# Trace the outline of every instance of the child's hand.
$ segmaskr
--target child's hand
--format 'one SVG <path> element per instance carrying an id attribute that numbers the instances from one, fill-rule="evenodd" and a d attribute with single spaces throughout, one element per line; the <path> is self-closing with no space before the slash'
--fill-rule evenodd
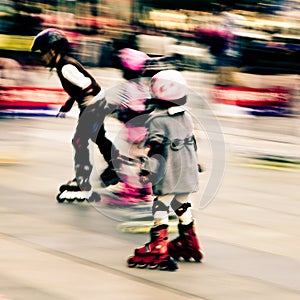
<path id="1" fill-rule="evenodd" d="M 200 173 L 204 171 L 202 166 L 200 164 L 196 165 L 198 166 L 198 172 Z"/>
<path id="2" fill-rule="evenodd" d="M 64 112 L 60 112 L 55 116 L 58 118 L 65 118 L 66 117 L 66 113 Z"/>
<path id="3" fill-rule="evenodd" d="M 140 174 L 139 175 L 140 181 L 142 184 L 146 184 L 146 183 L 150 182 L 149 176 L 150 174 L 149 172 L 145 170 L 141 170 Z"/>

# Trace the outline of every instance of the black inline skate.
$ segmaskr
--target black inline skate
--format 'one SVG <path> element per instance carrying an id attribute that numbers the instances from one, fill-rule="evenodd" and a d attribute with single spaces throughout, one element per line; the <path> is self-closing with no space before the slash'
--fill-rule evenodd
<path id="1" fill-rule="evenodd" d="M 86 190 L 81 190 L 81 189 L 78 184 L 76 178 L 74 179 L 69 181 L 65 184 L 61 185 L 59 189 L 59 192 L 56 198 L 59 203 L 62 203 L 66 201 L 70 203 L 75 202 L 73 201 L 81 202 L 85 201 L 92 202 L 99 202 L 101 198 L 99 194 L 93 191 L 90 187 Z"/>
<path id="2" fill-rule="evenodd" d="M 149 269 L 156 269 L 163 270 L 174 271 L 178 268 L 177 264 L 170 256 L 168 252 L 168 237 L 167 235 L 168 225 L 160 225 L 155 227 L 151 228 L 150 233 L 150 241 L 143 246 L 135 249 L 134 254 L 128 258 L 127 263 L 128 267 L 133 268 L 133 267 L 144 268 L 149 267 Z"/>

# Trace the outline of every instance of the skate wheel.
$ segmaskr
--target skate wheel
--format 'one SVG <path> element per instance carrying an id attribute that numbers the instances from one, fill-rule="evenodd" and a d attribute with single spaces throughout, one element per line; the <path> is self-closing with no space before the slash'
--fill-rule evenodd
<path id="1" fill-rule="evenodd" d="M 199 253 L 196 253 L 198 254 L 193 257 L 195 261 L 196 262 L 200 263 L 203 258 L 204 255 L 203 254 L 200 250 Z"/>
<path id="2" fill-rule="evenodd" d="M 149 264 L 149 269 L 157 269 L 159 265 L 159 264 L 153 262 Z"/>
<path id="3" fill-rule="evenodd" d="M 132 256 L 128 258 L 127 262 L 127 266 L 130 268 L 134 268 L 136 265 L 136 263 L 134 261 L 133 256 Z"/>
<path id="4" fill-rule="evenodd" d="M 68 204 L 69 203 L 72 203 L 76 200 L 74 199 L 67 199 Z"/>
<path id="5" fill-rule="evenodd" d="M 64 198 L 60 198 L 61 193 L 59 193 L 56 197 L 57 202 L 60 203 L 62 203 L 66 200 Z"/>
<path id="6" fill-rule="evenodd" d="M 190 262 L 190 258 L 192 257 L 189 256 L 183 256 L 184 261 L 189 262 Z"/>
<path id="7" fill-rule="evenodd" d="M 161 262 L 158 267 L 159 267 L 160 270 L 167 270 L 168 268 L 167 262 L 163 261 L 165 262 Z"/>
<path id="8" fill-rule="evenodd" d="M 137 266 L 137 267 L 141 269 L 145 269 L 148 265 L 149 264 L 142 262 L 144 261 L 142 261 L 138 263 Z"/>

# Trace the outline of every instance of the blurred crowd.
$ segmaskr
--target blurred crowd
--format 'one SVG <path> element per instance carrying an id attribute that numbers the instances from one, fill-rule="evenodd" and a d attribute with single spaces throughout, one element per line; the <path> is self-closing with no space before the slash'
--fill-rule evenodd
<path id="1" fill-rule="evenodd" d="M 183 3 L 176 0 L 172 1 L 123 0 L 111 1 L 107 0 L 73 1 L 56 0 L 44 1 L 22 1 L 0 0 L 1 21 L 0 26 L 0 63 L 1 79 L 5 85 L 12 77 L 19 85 L 21 70 L 39 65 L 37 54 L 29 52 L 33 37 L 43 29 L 52 27 L 64 30 L 72 44 L 74 57 L 88 67 L 116 67 L 116 57 L 119 50 L 127 47 L 139 50 L 154 58 L 168 58 L 173 68 L 179 70 L 202 71 L 216 74 L 216 86 L 233 86 L 250 86 L 243 74 L 263 76 L 270 82 L 269 76 L 293 75 L 295 79 L 291 85 L 298 86 L 297 80 L 300 68 L 300 21 L 299 16 L 300 0 L 228 1 L 197 1 L 191 0 Z M 165 60 L 158 60 L 158 64 L 165 64 Z M 260 82 L 262 77 L 257 77 L 254 82 Z M 263 87 L 261 83 L 254 88 Z M 299 94 L 298 87 L 295 94 Z"/>
<path id="2" fill-rule="evenodd" d="M 28 55 L 24 55 L 33 36 L 43 29 L 53 27 L 67 31 L 73 42 L 75 55 L 85 64 L 95 67 L 109 67 L 114 66 L 114 55 L 120 48 L 129 47 L 146 52 L 149 56 L 181 55 L 181 67 L 187 69 L 203 69 L 215 72 L 215 66 L 243 67 L 246 72 L 291 73 L 297 73 L 299 69 L 300 29 L 300 21 L 297 17 L 300 9 L 300 1 L 262 1 L 253 5 L 252 1 L 205 1 L 200 5 L 191 0 L 184 4 L 177 1 L 165 1 L 161 3 L 154 1 L 129 0 L 107 1 L 92 0 L 88 1 L 66 1 L 62 0 L 42 1 L 22 1 L 0 0 L 1 21 L 0 26 L 1 51 L 0 56 L 15 59 L 22 64 L 31 64 L 33 60 Z M 12 36 L 18 35 L 23 38 L 16 41 Z"/>

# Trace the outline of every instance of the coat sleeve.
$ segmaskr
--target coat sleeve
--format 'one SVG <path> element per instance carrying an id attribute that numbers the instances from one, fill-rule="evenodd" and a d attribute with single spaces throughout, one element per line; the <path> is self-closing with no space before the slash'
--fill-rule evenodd
<path id="1" fill-rule="evenodd" d="M 148 130 L 148 136 L 146 140 L 146 145 L 149 149 L 148 155 L 143 158 L 142 170 L 151 175 L 157 174 L 163 165 L 164 159 L 163 155 L 164 153 L 165 142 L 164 131 L 160 123 L 157 119 L 153 119 L 152 121 L 147 124 Z"/>

